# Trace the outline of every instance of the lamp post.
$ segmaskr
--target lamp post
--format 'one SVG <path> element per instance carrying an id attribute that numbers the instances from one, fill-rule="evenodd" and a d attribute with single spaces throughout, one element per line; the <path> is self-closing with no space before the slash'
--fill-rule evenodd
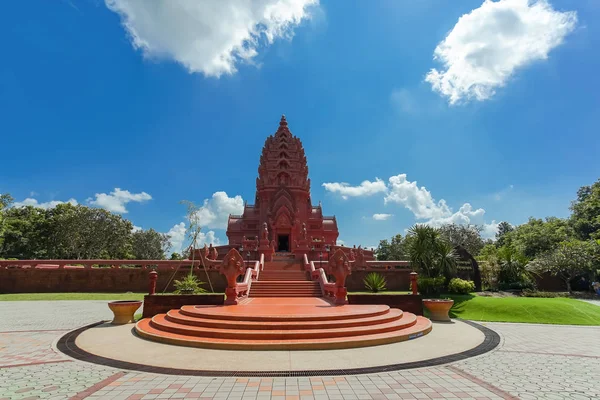
<path id="1" fill-rule="evenodd" d="M 247 264 L 248 268 L 250 266 L 249 262 L 250 256 L 251 254 L 249 250 L 246 255 L 247 255 Z"/>
<path id="2" fill-rule="evenodd" d="M 320 251 L 319 256 L 320 259 L 319 268 L 322 268 L 322 263 L 323 253 L 321 252 Z"/>

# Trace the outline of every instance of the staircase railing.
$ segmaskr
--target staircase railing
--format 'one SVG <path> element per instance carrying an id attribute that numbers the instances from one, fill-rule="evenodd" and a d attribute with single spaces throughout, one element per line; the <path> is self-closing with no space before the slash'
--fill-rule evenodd
<path id="1" fill-rule="evenodd" d="M 308 260 L 308 255 L 304 254 L 303 258 L 305 270 L 309 272 L 312 280 L 318 281 L 322 292 L 322 296 L 328 298 L 335 299 L 336 288 L 334 283 L 330 283 L 327 278 L 327 274 L 323 268 L 315 268 L 314 262 Z M 327 262 L 324 263 L 328 264 Z"/>

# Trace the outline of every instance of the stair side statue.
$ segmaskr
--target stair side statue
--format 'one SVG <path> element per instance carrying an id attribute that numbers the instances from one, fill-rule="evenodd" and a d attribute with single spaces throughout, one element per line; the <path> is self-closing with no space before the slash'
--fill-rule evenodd
<path id="1" fill-rule="evenodd" d="M 237 304 L 239 294 L 237 288 L 238 285 L 237 280 L 238 276 L 244 274 L 246 270 L 243 257 L 240 254 L 234 247 L 227 254 L 223 260 L 220 267 L 220 273 L 224 275 L 227 281 L 227 287 L 225 292 L 226 296 L 225 304 Z"/>
<path id="2" fill-rule="evenodd" d="M 343 251 L 338 248 L 329 259 L 328 266 L 329 273 L 335 277 L 335 304 L 346 304 L 347 289 L 345 286 L 346 277 L 351 274 L 351 267 L 352 263 Z"/>

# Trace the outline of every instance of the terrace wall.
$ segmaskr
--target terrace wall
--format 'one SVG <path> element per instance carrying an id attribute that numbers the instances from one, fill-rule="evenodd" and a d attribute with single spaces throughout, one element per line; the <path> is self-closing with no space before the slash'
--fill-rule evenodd
<path id="1" fill-rule="evenodd" d="M 0 293 L 66 292 L 136 292 L 147 293 L 149 284 L 149 269 L 135 268 L 8 268 L 0 270 Z M 189 268 L 181 268 L 170 283 L 169 282 L 174 270 L 158 270 L 157 292 L 162 292 L 168 283 L 167 292 L 174 291 L 173 281 L 184 277 L 189 272 Z M 215 292 L 224 292 L 227 285 L 225 277 L 215 270 L 208 272 Z M 207 283 L 202 286 L 209 291 L 207 274 L 202 270 L 195 269 L 195 273 L 200 281 Z"/>

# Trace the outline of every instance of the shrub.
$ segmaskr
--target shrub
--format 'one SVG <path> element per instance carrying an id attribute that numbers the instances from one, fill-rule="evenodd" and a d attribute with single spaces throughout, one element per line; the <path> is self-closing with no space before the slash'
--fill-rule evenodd
<path id="1" fill-rule="evenodd" d="M 443 277 L 429 278 L 431 277 L 418 277 L 417 281 L 419 292 L 423 295 L 439 295 L 444 288 L 445 284 L 445 278 Z"/>
<path id="2" fill-rule="evenodd" d="M 189 273 L 182 281 L 176 280 L 174 281 L 174 285 L 176 289 L 175 292 L 177 294 L 191 294 L 204 293 L 207 291 L 200 286 L 205 282 L 200 282 L 195 275 Z"/>
<path id="3" fill-rule="evenodd" d="M 526 297 L 547 298 L 568 297 L 568 293 L 560 292 L 555 292 L 539 291 L 527 289 L 522 291 L 522 296 Z"/>
<path id="4" fill-rule="evenodd" d="M 502 282 L 498 285 L 499 289 L 504 291 L 507 290 L 514 290 L 518 291 L 529 290 L 534 290 L 535 286 L 533 282 L 528 280 L 521 280 L 523 281 L 511 282 Z"/>
<path id="5" fill-rule="evenodd" d="M 475 285 L 473 281 L 460 279 L 461 278 L 454 278 L 449 281 L 448 289 L 451 293 L 462 294 L 467 294 L 473 292 L 475 289 Z"/>
<path id="6" fill-rule="evenodd" d="M 385 279 L 381 274 L 374 272 L 368 274 L 363 281 L 365 286 L 368 291 L 375 293 L 386 290 L 386 285 L 387 283 Z"/>

